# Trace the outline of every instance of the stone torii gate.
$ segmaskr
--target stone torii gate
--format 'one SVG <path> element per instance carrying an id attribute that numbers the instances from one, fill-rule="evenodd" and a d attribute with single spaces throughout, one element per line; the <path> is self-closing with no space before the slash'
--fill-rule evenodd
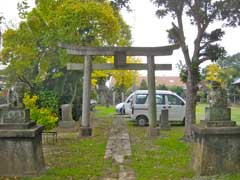
<path id="1" fill-rule="evenodd" d="M 156 127 L 156 109 L 155 86 L 155 70 L 172 70 L 172 64 L 155 64 L 154 60 L 154 56 L 165 56 L 172 55 L 173 50 L 180 48 L 178 44 L 166 46 L 156 47 L 83 47 L 63 44 L 59 44 L 59 47 L 66 49 L 68 54 L 74 55 L 85 56 L 84 65 L 82 64 L 71 63 L 67 65 L 67 70 L 84 70 L 83 95 L 82 118 L 80 136 L 92 136 L 92 129 L 90 126 L 90 101 L 91 79 L 91 71 L 94 70 L 148 70 L 148 86 L 149 96 L 148 100 L 149 106 L 148 112 L 149 116 L 149 135 L 154 136 L 158 135 L 158 131 Z M 114 56 L 114 64 L 92 64 L 91 60 L 91 56 Z M 147 56 L 147 64 L 126 64 L 126 56 Z"/>

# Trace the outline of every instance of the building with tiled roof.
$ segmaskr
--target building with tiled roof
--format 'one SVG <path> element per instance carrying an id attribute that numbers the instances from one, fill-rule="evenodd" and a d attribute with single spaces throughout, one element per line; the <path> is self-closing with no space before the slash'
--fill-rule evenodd
<path id="1" fill-rule="evenodd" d="M 186 87 L 185 83 L 182 82 L 179 76 L 157 76 L 155 77 L 156 85 L 162 84 L 160 85 L 171 86 L 175 86 Z M 141 83 L 142 80 L 146 80 L 147 83 L 147 76 L 140 76 L 138 82 L 139 83 Z"/>

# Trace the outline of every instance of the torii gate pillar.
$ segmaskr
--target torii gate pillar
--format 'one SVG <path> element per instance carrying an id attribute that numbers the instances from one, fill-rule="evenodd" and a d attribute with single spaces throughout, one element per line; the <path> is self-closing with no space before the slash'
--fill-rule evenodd
<path id="1" fill-rule="evenodd" d="M 149 119 L 149 125 L 148 134 L 150 137 L 154 136 L 158 136 L 159 134 L 159 130 L 156 126 L 156 114 L 157 116 L 156 109 L 156 100 L 155 83 L 155 67 L 154 56 L 149 56 L 147 57 L 148 71 L 148 103 L 149 113 L 148 111 Z"/>
<path id="2" fill-rule="evenodd" d="M 91 56 L 87 55 L 84 60 L 84 74 L 83 87 L 83 92 L 82 105 L 83 103 L 82 110 L 82 118 L 80 130 L 80 137 L 91 136 L 92 134 L 92 129 L 90 125 L 90 101 L 91 79 L 91 68 L 92 70 Z"/>

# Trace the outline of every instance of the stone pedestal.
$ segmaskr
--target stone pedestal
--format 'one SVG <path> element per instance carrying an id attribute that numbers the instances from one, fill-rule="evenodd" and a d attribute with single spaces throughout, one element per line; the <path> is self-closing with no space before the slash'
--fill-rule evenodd
<path id="1" fill-rule="evenodd" d="M 45 166 L 44 161 L 42 149 L 42 134 L 43 126 L 35 126 L 29 129 L 24 129 L 14 130 L 0 129 L 0 176 L 8 176 L 12 177 L 19 176 L 31 176 L 38 175 L 43 171 Z"/>
<path id="2" fill-rule="evenodd" d="M 29 110 L 25 109 L 21 107 L 12 107 L 7 105 L 5 106 L 0 106 L 0 168 L 0 176 L 30 176 L 39 175 L 44 169 L 44 161 L 42 147 L 42 136 L 43 126 L 37 126 L 34 122 L 30 122 L 29 116 L 30 118 Z"/>
<path id="3" fill-rule="evenodd" d="M 156 137 L 160 135 L 160 129 L 156 127 L 148 127 L 148 136 L 151 137 Z"/>
<path id="4" fill-rule="evenodd" d="M 193 125 L 192 128 L 194 133 L 193 154 L 193 160 L 192 164 L 194 169 L 198 175 L 211 175 L 227 173 L 234 172 L 240 172 L 240 127 L 210 127 Z"/>
<path id="5" fill-rule="evenodd" d="M 201 121 L 200 125 L 193 125 L 192 130 L 194 135 L 193 148 L 193 153 L 192 164 L 194 169 L 198 175 L 211 175 L 228 173 L 233 172 L 240 172 L 240 127 L 235 125 L 237 124 L 230 120 L 231 111 L 230 108 L 217 106 L 218 107 L 210 107 L 205 108 L 205 120 Z"/>
<path id="6" fill-rule="evenodd" d="M 75 126 L 75 122 L 72 117 L 72 105 L 70 104 L 64 104 L 61 106 L 62 114 L 62 119 L 63 120 L 59 121 L 58 125 L 59 127 L 64 129 L 65 128 L 69 129 L 70 128 L 74 128 Z"/>
<path id="7" fill-rule="evenodd" d="M 168 110 L 166 109 L 162 109 L 161 111 L 160 124 L 159 125 L 161 130 L 170 130 L 171 128 L 170 129 L 170 124 L 168 120 Z"/>
<path id="8" fill-rule="evenodd" d="M 228 107 L 206 107 L 205 110 L 205 120 L 208 121 L 230 121 L 231 115 L 231 109 Z"/>
<path id="9" fill-rule="evenodd" d="M 90 127 L 80 127 L 80 132 L 79 136 L 82 137 L 87 137 L 92 136 L 92 128 Z"/>

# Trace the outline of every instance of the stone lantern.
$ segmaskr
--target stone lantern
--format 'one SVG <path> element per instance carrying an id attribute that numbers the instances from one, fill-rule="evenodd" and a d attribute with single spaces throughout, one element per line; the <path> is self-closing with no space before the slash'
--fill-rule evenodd
<path id="1" fill-rule="evenodd" d="M 30 120 L 30 113 L 29 109 L 25 109 L 22 100 L 24 96 L 24 84 L 20 82 L 17 82 L 12 90 L 9 91 L 8 104 L 0 105 L 0 169 L 0 176 L 8 176 L 12 177 L 19 176 L 31 176 L 40 174 L 45 168 L 42 147 L 42 136 L 43 126 L 36 125 L 36 123 Z"/>
<path id="2" fill-rule="evenodd" d="M 208 105 L 205 110 L 205 119 L 201 121 L 199 125 L 193 125 L 192 129 L 194 137 L 193 144 L 193 154 L 192 161 L 193 169 L 196 171 L 198 175 L 210 175 L 226 173 L 233 172 L 240 172 L 240 127 L 236 125 L 236 121 L 231 121 L 231 109 L 228 105 L 228 101 L 227 94 L 226 90 L 221 87 L 218 83 L 213 83 L 211 91 L 209 94 L 209 101 Z"/>

